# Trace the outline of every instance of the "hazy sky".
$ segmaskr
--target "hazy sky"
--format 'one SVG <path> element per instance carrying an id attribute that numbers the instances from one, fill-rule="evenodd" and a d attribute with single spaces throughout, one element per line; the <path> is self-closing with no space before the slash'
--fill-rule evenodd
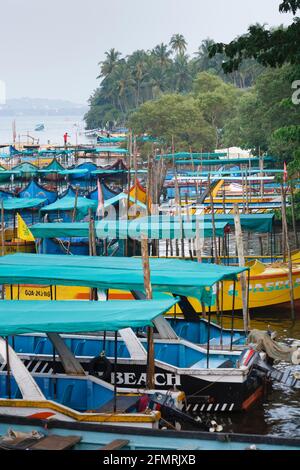
<path id="1" fill-rule="evenodd" d="M 40 98 L 59 98 L 81 103 L 85 102 L 97 85 L 98 62 L 103 60 L 105 51 L 113 47 L 126 55 L 137 49 L 150 49 L 160 42 L 168 42 L 173 33 L 182 33 L 189 43 L 188 52 L 191 54 L 196 51 L 202 40 L 209 37 L 215 40 L 228 42 L 236 36 L 245 32 L 249 24 L 258 22 L 273 25 L 290 23 L 290 15 L 278 13 L 279 0 L 94 0 L 1 0 L 0 9 L 0 78 L 6 82 L 7 98 L 13 98 L 26 96 Z"/>

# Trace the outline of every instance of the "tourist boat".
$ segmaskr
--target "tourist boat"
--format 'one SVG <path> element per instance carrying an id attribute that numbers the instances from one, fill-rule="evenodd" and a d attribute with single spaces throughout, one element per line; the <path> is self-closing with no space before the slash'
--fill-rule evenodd
<path id="1" fill-rule="evenodd" d="M 44 131 L 45 129 L 45 128 L 44 124 L 37 124 L 35 127 L 35 131 Z"/>
<path id="2" fill-rule="evenodd" d="M 183 431 L 146 429 L 140 428 L 136 431 L 131 427 L 121 426 L 117 423 L 112 426 L 106 426 L 102 424 L 92 424 L 84 422 L 64 422 L 53 419 L 47 419 L 47 417 L 37 418 L 6 416 L 0 415 L 0 449 L 11 450 L 40 448 L 45 450 L 49 449 L 60 450 L 71 448 L 75 450 L 130 450 L 134 451 L 141 450 L 153 451 L 160 450 L 179 452 L 186 451 L 190 452 L 208 450 L 214 451 L 237 450 L 267 450 L 271 451 L 278 450 L 300 450 L 300 439 L 291 437 L 251 435 L 251 434 L 222 433 L 193 431 Z M 19 436 L 18 440 L 14 440 L 14 436 Z M 11 439 L 7 439 L 10 435 Z"/>
<path id="3" fill-rule="evenodd" d="M 284 304 L 290 301 L 290 293 L 287 263 L 279 262 L 267 264 L 254 260 L 248 263 L 250 276 L 249 285 L 249 309 L 258 309 L 270 306 Z M 38 298 L 50 299 L 51 295 L 50 286 L 24 285 L 14 285 L 12 292 L 10 287 L 6 288 L 6 298 L 11 298 L 11 292 L 14 299 L 27 300 Z M 90 289 L 86 287 L 81 287 L 71 286 L 66 290 L 64 286 L 58 285 L 55 289 L 55 295 L 58 300 L 73 300 L 77 299 L 84 300 L 89 300 L 90 296 Z M 201 303 L 195 298 L 181 295 L 184 307 L 178 305 L 168 312 L 171 316 L 184 317 L 188 308 L 196 320 L 202 313 Z M 234 290 L 232 281 L 223 281 L 223 312 L 231 312 Z M 299 253 L 293 256 L 293 277 L 294 296 L 295 300 L 300 299 L 300 262 Z M 108 296 L 109 300 L 120 299 L 134 299 L 134 295 L 129 291 L 114 289 L 109 289 Z M 235 311 L 242 310 L 242 297 L 240 284 L 236 282 L 235 297 Z M 216 293 L 214 291 L 211 312 L 216 312 Z"/>
<path id="4" fill-rule="evenodd" d="M 169 391 L 175 388 L 184 391 L 187 404 L 185 410 L 195 412 L 212 411 L 217 412 L 247 410 L 262 397 L 264 389 L 262 376 L 254 367 L 264 355 L 260 356 L 250 349 L 244 347 L 244 352 L 227 350 L 206 352 L 207 350 L 181 339 L 165 340 L 155 339 L 154 343 L 155 355 L 155 386 L 161 390 Z M 146 340 L 134 337 L 118 338 L 117 379 L 117 385 L 120 389 L 129 387 L 144 388 L 146 384 L 146 366 L 147 362 L 146 345 Z M 63 336 L 65 343 L 76 356 L 85 370 L 89 371 L 98 351 L 103 351 L 108 362 L 99 365 L 94 372 L 96 376 L 103 377 L 109 382 L 114 382 L 113 364 L 114 360 L 112 352 L 114 345 L 114 338 L 110 336 Z M 16 350 L 21 351 L 19 355 L 30 372 L 39 376 L 38 370 L 43 370 L 45 374 L 50 372 L 54 368 L 52 355 L 47 338 L 26 336 L 14 338 Z M 132 358 L 129 352 L 130 346 L 133 342 L 140 345 L 141 354 L 139 360 Z M 55 364 L 56 370 L 61 374 L 64 368 L 58 358 Z M 37 353 L 32 353 L 32 347 L 37 351 L 44 351 Z"/>
<path id="5" fill-rule="evenodd" d="M 105 328 L 116 331 L 120 328 L 150 326 L 154 318 L 168 308 L 170 301 L 145 301 L 142 312 L 135 302 L 128 311 L 128 306 L 110 303 L 99 316 L 99 303 L 87 302 L 84 306 L 79 303 L 55 302 L 50 309 L 44 308 L 40 302 L 31 303 L 30 315 L 24 311 L 22 303 L 8 302 L 15 312 L 12 316 L 5 307 L 1 312 L 1 335 L 7 338 L 19 332 L 32 331 L 48 332 L 54 350 L 58 351 L 65 370 L 62 375 L 55 370 L 50 372 L 36 368 L 30 374 L 7 340 L 0 339 L 0 360 L 2 364 L 0 375 L 0 414 L 6 415 L 34 417 L 46 416 L 60 420 L 110 424 L 118 422 L 120 425 L 150 427 L 158 427 L 161 415 L 155 408 L 155 403 L 160 404 L 163 416 L 167 409 L 167 415 L 180 414 L 178 410 L 184 397 L 181 392 L 170 393 L 164 398 L 164 392 L 160 391 L 156 401 L 151 400 L 156 391 L 149 389 L 143 392 L 129 387 L 120 393 L 116 384 L 111 385 L 98 378 L 86 374 L 78 362 L 61 340 L 58 333 L 62 331 L 95 331 Z M 148 397 L 145 404 L 140 401 L 143 395 Z"/>

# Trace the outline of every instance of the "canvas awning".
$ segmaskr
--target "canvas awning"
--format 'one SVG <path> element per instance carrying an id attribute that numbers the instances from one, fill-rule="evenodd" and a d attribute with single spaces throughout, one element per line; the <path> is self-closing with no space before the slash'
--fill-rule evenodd
<path id="1" fill-rule="evenodd" d="M 274 213 L 268 213 L 266 214 L 240 214 L 240 217 L 242 230 L 251 232 L 264 233 L 271 233 L 273 230 L 273 226 L 275 215 Z M 216 223 L 225 222 L 234 228 L 234 215 L 228 214 L 215 214 L 214 216 Z M 207 214 L 203 216 L 205 221 L 212 221 L 212 214 Z"/>
<path id="2" fill-rule="evenodd" d="M 144 282 L 142 258 L 126 258 L 73 256 L 29 254 L 17 254 L 0 257 L 0 284 L 28 284 L 78 286 L 84 286 L 102 289 L 115 288 L 115 289 L 144 291 Z M 168 292 L 179 295 L 195 297 L 208 304 L 212 301 L 212 288 L 217 282 L 225 280 L 237 280 L 239 274 L 247 270 L 247 268 L 200 263 L 175 259 L 168 259 L 150 258 L 151 283 L 153 289 L 162 292 Z"/>
<path id="3" fill-rule="evenodd" d="M 76 203 L 76 217 L 81 218 L 87 215 L 89 209 L 96 210 L 97 206 L 97 202 L 83 197 L 77 197 L 77 202 L 75 197 L 64 196 L 64 198 L 58 199 L 53 203 L 44 207 L 41 209 L 43 212 L 64 211 L 70 211 L 74 210 L 75 206 L 75 201 Z"/>
<path id="4" fill-rule="evenodd" d="M 9 198 L 3 200 L 4 210 L 9 211 L 38 207 L 43 204 L 47 202 L 47 200 L 46 199 L 34 198 Z"/>
<path id="5" fill-rule="evenodd" d="M 168 311 L 178 301 L 171 298 L 167 300 L 118 301 L 96 302 L 60 301 L 1 301 L 0 320 L 0 336 L 5 336 L 29 333 L 78 333 L 104 331 L 116 331 L 126 328 L 143 328 L 147 326 L 153 326 L 152 320 Z"/>
<path id="6" fill-rule="evenodd" d="M 152 222 L 150 218 L 140 218 L 132 220 L 114 220 L 104 219 L 95 223 L 95 227 L 96 237 L 101 239 L 110 238 L 110 239 L 119 238 L 125 239 L 129 237 L 137 239 L 140 239 L 141 235 L 145 235 L 149 239 L 174 239 L 179 238 L 192 239 L 196 237 L 196 222 L 190 222 L 185 219 L 183 223 L 183 231 L 181 235 L 181 225 L 179 220 L 172 220 L 169 225 L 166 219 L 164 222 L 154 221 Z M 89 224 L 85 222 L 79 223 L 40 223 L 32 226 L 31 230 L 35 238 L 53 238 L 76 237 L 89 237 Z M 199 236 L 205 238 L 212 237 L 213 233 L 212 223 L 207 220 L 199 224 Z M 215 223 L 216 237 L 223 237 L 225 228 L 229 223 L 220 221 Z"/>

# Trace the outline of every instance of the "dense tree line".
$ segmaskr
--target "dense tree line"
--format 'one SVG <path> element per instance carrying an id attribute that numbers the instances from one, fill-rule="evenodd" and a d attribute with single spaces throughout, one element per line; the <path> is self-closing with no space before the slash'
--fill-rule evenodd
<path id="1" fill-rule="evenodd" d="M 90 99 L 90 109 L 86 116 L 86 121 L 88 129 L 115 124 L 124 125 L 130 113 L 135 110 L 142 104 L 148 101 L 157 99 L 164 94 L 176 93 L 185 95 L 193 91 L 193 83 L 199 73 L 206 71 L 222 78 L 225 83 L 232 84 L 239 88 L 244 89 L 252 86 L 255 80 L 262 72 L 264 68 L 252 59 L 247 59 L 242 62 L 238 70 L 225 74 L 222 67 L 226 54 L 218 53 L 213 57 L 209 57 L 209 52 L 214 43 L 211 39 L 207 39 L 202 42 L 197 52 L 190 58 L 187 54 L 187 42 L 181 34 L 175 34 L 171 39 L 169 44 L 160 44 L 148 51 L 138 50 L 124 58 L 119 51 L 112 49 L 105 53 L 106 59 L 99 63 L 100 73 L 98 77 L 101 81 L 99 87 L 95 90 Z"/>
<path id="2" fill-rule="evenodd" d="M 250 26 L 248 32 L 228 44 L 217 44 L 209 38 L 203 42 L 192 58 L 186 55 L 187 45 L 183 35 L 174 35 L 168 45 L 160 44 L 150 51 L 136 51 L 125 59 L 114 49 L 106 53 L 106 60 L 100 63 L 100 85 L 91 98 L 89 111 L 85 119 L 89 128 L 105 126 L 108 122 L 128 125 L 137 134 L 147 133 L 158 138 L 163 149 L 207 151 L 220 147 L 239 146 L 250 149 L 255 153 L 270 153 L 277 157 L 277 166 L 282 168 L 284 160 L 288 163 L 290 174 L 300 174 L 300 106 L 292 98 L 295 88 L 295 81 L 300 80 L 299 44 L 300 40 L 300 19 L 296 16 L 300 6 L 300 0 L 283 0 L 279 6 L 281 13 L 292 12 L 295 17 L 290 26 L 268 29 L 259 25 Z"/>

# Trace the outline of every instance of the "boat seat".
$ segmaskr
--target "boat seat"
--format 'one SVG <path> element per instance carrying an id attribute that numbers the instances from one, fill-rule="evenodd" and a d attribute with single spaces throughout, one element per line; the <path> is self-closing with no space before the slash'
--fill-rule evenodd
<path id="1" fill-rule="evenodd" d="M 78 355 L 76 356 L 80 356 L 82 355 L 83 347 L 86 342 L 87 341 L 83 339 L 79 341 L 78 342 L 75 347 L 74 350 L 73 354 L 74 356 Z"/>
<path id="2" fill-rule="evenodd" d="M 179 337 L 183 336 L 183 333 L 187 333 L 188 329 L 188 325 L 183 325 L 183 327 L 182 325 L 178 331 L 178 335 Z"/>
<path id="3" fill-rule="evenodd" d="M 39 440 L 30 447 L 30 450 L 68 450 L 73 448 L 77 444 L 81 441 L 82 437 L 80 436 L 65 436 L 55 435 L 51 435 L 46 437 Z"/>
<path id="4" fill-rule="evenodd" d="M 42 354 L 43 352 L 43 348 L 46 342 L 46 338 L 40 338 L 37 343 L 34 349 L 34 354 Z"/>
<path id="5" fill-rule="evenodd" d="M 125 413 L 130 411 L 137 407 L 138 402 L 140 397 L 136 396 L 117 396 L 116 405 L 116 412 L 119 413 Z M 105 403 L 101 406 L 98 408 L 94 410 L 89 410 L 89 412 L 100 413 L 113 413 L 114 409 L 114 399 L 111 399 L 111 400 Z"/>
<path id="6" fill-rule="evenodd" d="M 224 363 L 224 358 L 210 356 L 209 361 L 209 368 L 212 369 L 217 368 L 221 368 Z M 191 369 L 203 369 L 207 368 L 207 358 L 205 355 L 202 359 L 195 363 L 190 366 Z"/>
<path id="7" fill-rule="evenodd" d="M 73 390 L 74 388 L 74 384 L 68 384 L 65 390 L 64 390 L 61 402 L 61 404 L 66 406 L 70 406 L 71 399 Z"/>
<path id="8" fill-rule="evenodd" d="M 164 360 L 165 354 L 167 350 L 167 346 L 166 344 L 164 345 L 158 349 L 157 353 L 155 358 L 158 360 Z"/>
<path id="9" fill-rule="evenodd" d="M 120 344 L 118 350 L 118 356 L 121 357 L 125 350 L 125 344 Z"/>
<path id="10" fill-rule="evenodd" d="M 216 346 L 216 345 L 220 345 L 220 337 L 216 338 L 212 338 L 210 341 L 210 344 Z M 223 336 L 223 345 L 227 345 L 231 343 L 231 337 L 229 336 Z M 241 335 L 237 333 L 233 335 L 233 344 L 237 342 L 241 339 Z"/>
<path id="11" fill-rule="evenodd" d="M 22 395 L 20 390 L 18 386 L 17 388 L 14 395 L 14 399 L 22 399 Z"/>
<path id="12" fill-rule="evenodd" d="M 110 451 L 115 450 L 119 450 L 125 448 L 123 447 L 127 447 L 130 441 L 128 440 L 124 440 L 118 439 L 120 440 L 115 440 L 98 449 L 99 450 L 108 450 Z"/>

